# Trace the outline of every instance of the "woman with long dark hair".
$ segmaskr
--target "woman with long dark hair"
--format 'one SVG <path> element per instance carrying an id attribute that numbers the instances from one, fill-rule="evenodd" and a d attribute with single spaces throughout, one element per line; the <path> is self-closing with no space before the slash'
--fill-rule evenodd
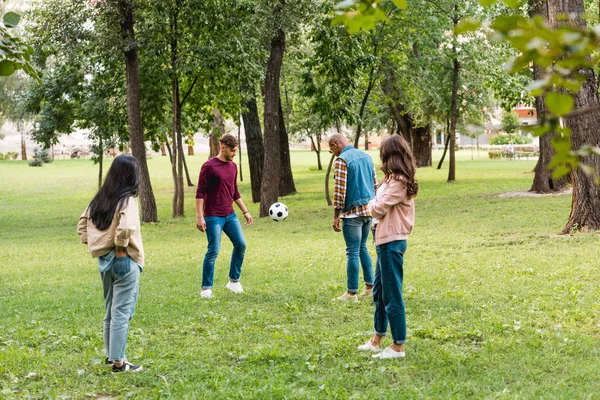
<path id="1" fill-rule="evenodd" d="M 131 364 L 125 357 L 125 351 L 130 320 L 134 313 L 138 295 L 140 274 L 144 263 L 144 257 L 137 198 L 139 182 L 139 165 L 136 159 L 130 155 L 122 154 L 115 158 L 108 172 L 104 183 L 80 218 L 77 229 L 82 243 L 87 244 L 92 257 L 98 258 L 99 268 L 102 281 L 106 311 L 104 319 L 104 344 L 107 364 L 112 365 L 113 372 L 140 372 L 143 366 Z"/>
<path id="2" fill-rule="evenodd" d="M 374 320 L 374 336 L 368 341 L 357 348 L 361 350 L 379 352 L 372 357 L 386 359 L 405 357 L 404 346 L 406 339 L 406 326 L 405 309 L 402 294 L 404 256 L 407 246 L 407 239 L 411 232 L 414 224 L 414 199 L 418 191 L 418 184 L 415 178 L 416 166 L 413 155 L 405 139 L 399 135 L 392 135 L 383 141 L 380 148 L 381 169 L 384 173 L 384 178 L 378 188 L 375 199 L 369 203 L 371 215 L 378 220 L 375 232 L 377 259 L 373 295 L 375 305 Z M 382 351 L 382 340 L 387 331 L 388 323 L 391 329 L 393 343 Z"/>

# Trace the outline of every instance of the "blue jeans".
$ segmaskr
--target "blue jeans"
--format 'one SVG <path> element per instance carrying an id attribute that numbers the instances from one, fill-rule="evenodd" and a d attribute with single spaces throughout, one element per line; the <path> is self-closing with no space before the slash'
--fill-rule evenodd
<path id="1" fill-rule="evenodd" d="M 226 217 L 212 216 L 205 217 L 206 227 L 206 231 L 208 242 L 208 248 L 204 259 L 203 266 L 202 289 L 211 289 L 213 285 L 214 265 L 220 250 L 222 231 L 228 236 L 234 246 L 230 263 L 229 280 L 235 282 L 239 281 L 246 248 L 246 242 L 243 234 L 241 225 L 235 213 L 232 213 Z"/>
<path id="2" fill-rule="evenodd" d="M 376 267 L 375 281 L 373 291 L 373 296 L 375 305 L 374 320 L 374 325 L 375 333 L 380 336 L 385 336 L 387 330 L 388 320 L 391 329 L 393 342 L 397 344 L 404 344 L 406 341 L 406 324 L 405 307 L 402 295 L 403 275 L 403 257 L 406 251 L 407 245 L 406 240 L 399 240 L 377 246 L 376 248 L 378 257 Z"/>
<path id="3" fill-rule="evenodd" d="M 347 265 L 347 271 L 348 291 L 356 293 L 358 291 L 359 271 L 359 260 L 362 267 L 365 283 L 369 285 L 373 285 L 372 260 L 366 245 L 370 230 L 372 217 L 357 217 L 355 218 L 344 218 L 342 224 L 342 231 L 346 245 Z"/>
<path id="4" fill-rule="evenodd" d="M 118 360 L 119 361 L 124 359 L 130 320 L 133 317 L 138 298 L 139 282 L 141 270 L 137 263 L 127 256 L 119 258 L 113 258 L 109 269 L 100 273 L 103 285 L 103 291 L 106 309 L 104 320 L 104 339 L 105 353 L 110 361 Z"/>

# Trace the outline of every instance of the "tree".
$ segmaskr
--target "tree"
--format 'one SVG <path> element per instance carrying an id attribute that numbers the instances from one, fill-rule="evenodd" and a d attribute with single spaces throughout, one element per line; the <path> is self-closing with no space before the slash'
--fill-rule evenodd
<path id="1" fill-rule="evenodd" d="M 571 143 L 573 148 L 580 148 L 586 144 L 600 144 L 600 132 L 598 128 L 600 124 L 600 112 L 597 81 L 594 72 L 591 68 L 581 68 L 578 72 L 586 78 L 580 89 L 574 96 L 574 106 L 578 109 L 592 109 L 586 113 L 566 118 L 565 125 L 571 132 Z M 564 234 L 574 230 L 591 231 L 596 231 L 600 229 L 600 186 L 598 181 L 594 179 L 594 175 L 579 168 L 575 168 L 570 171 L 573 188 L 571 212 L 567 223 L 563 229 Z M 586 29 L 585 12 L 583 0 L 568 0 L 562 1 L 550 0 L 548 4 L 549 20 L 553 26 L 571 26 L 581 29 Z M 592 153 L 585 158 L 585 164 L 596 171 L 600 171 L 600 155 Z M 561 17 L 563 15 L 571 15 L 570 19 L 566 20 Z"/>
<path id="2" fill-rule="evenodd" d="M 264 159 L 264 151 L 263 142 L 256 98 L 253 96 L 246 100 L 245 109 L 242 113 L 248 153 L 248 157 L 252 194 L 252 201 L 256 203 L 260 202 L 261 194 L 261 187 Z"/>
<path id="3" fill-rule="evenodd" d="M 261 187 L 260 217 L 268 216 L 268 212 L 270 205 L 278 201 L 281 165 L 280 140 L 281 130 L 280 117 L 280 74 L 285 48 L 285 33 L 283 29 L 281 16 L 284 5 L 284 0 L 280 0 L 273 7 L 273 13 L 275 24 L 275 31 L 271 41 L 271 52 L 267 64 L 264 92 L 264 142 L 265 154 L 262 186 Z"/>

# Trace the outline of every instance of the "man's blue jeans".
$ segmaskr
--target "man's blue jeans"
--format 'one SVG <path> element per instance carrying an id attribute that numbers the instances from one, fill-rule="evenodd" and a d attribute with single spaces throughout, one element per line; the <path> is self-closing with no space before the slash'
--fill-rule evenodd
<path id="1" fill-rule="evenodd" d="M 375 305 L 374 320 L 374 325 L 375 333 L 380 336 L 385 336 L 387 331 L 388 321 L 391 329 L 393 342 L 397 344 L 402 344 L 406 342 L 406 326 L 405 307 L 402 294 L 403 276 L 403 257 L 406 251 L 407 245 L 406 240 L 399 240 L 377 246 L 376 248 L 378 257 L 377 259 L 375 279 L 373 291 L 373 296 Z"/>
<path id="2" fill-rule="evenodd" d="M 241 225 L 235 213 L 232 213 L 226 217 L 212 216 L 205 217 L 208 246 L 207 252 L 204 259 L 203 268 L 202 289 L 211 289 L 213 285 L 214 265 L 220 250 L 222 231 L 228 236 L 233 245 L 233 250 L 230 264 L 229 279 L 234 282 L 239 281 L 246 248 L 246 242 L 243 234 Z"/>
<path id="3" fill-rule="evenodd" d="M 372 217 L 357 217 L 355 218 L 344 218 L 342 224 L 342 230 L 346 246 L 348 291 L 358 293 L 359 269 L 359 260 L 362 267 L 365 283 L 369 285 L 373 285 L 372 260 L 366 245 L 370 230 Z"/>

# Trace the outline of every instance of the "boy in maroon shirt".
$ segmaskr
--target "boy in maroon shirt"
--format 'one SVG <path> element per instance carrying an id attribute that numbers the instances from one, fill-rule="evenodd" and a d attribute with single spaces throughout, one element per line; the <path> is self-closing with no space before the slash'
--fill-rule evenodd
<path id="1" fill-rule="evenodd" d="M 243 289 L 239 281 L 246 247 L 246 243 L 239 220 L 234 212 L 232 204 L 235 202 L 242 212 L 246 220 L 246 226 L 252 225 L 253 220 L 238 191 L 237 184 L 237 167 L 233 160 L 238 149 L 237 139 L 233 135 L 227 134 L 220 139 L 220 151 L 218 155 L 205 162 L 200 171 L 196 195 L 197 228 L 202 232 L 206 232 L 208 243 L 208 248 L 204 259 L 201 298 L 214 298 L 212 290 L 213 284 L 214 264 L 219 252 L 222 232 L 226 234 L 232 242 L 233 250 L 230 264 L 229 281 L 225 287 L 236 293 L 242 293 Z"/>

